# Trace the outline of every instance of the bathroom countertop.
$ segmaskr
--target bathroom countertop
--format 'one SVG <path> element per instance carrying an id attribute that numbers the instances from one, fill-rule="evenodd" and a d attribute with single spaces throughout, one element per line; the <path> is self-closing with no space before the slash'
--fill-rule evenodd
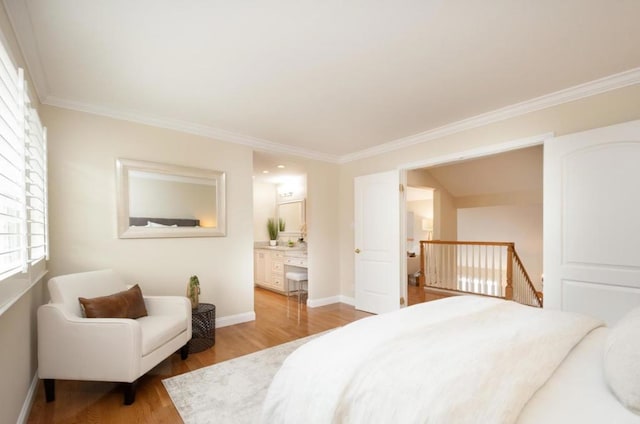
<path id="1" fill-rule="evenodd" d="M 299 252 L 303 251 L 306 252 L 307 248 L 306 244 L 295 243 L 295 245 L 291 247 L 287 246 L 286 244 L 282 245 L 273 246 L 269 246 L 268 242 L 258 242 L 254 244 L 254 249 L 282 250 L 283 251 L 295 251 Z"/>

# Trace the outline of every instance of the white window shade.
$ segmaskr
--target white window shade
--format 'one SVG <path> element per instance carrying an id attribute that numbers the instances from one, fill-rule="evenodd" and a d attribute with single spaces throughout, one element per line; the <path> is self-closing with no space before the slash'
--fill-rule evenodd
<path id="1" fill-rule="evenodd" d="M 47 229 L 47 192 L 46 131 L 42 126 L 36 111 L 30 107 L 22 70 L 16 68 L 6 51 L 4 45 L 0 44 L 0 315 L 33 286 L 46 273 L 46 263 L 43 259 L 47 257 L 48 244 Z"/>
<path id="2" fill-rule="evenodd" d="M 28 261 L 32 263 L 48 256 L 47 241 L 47 196 L 46 131 L 42 126 L 36 111 L 30 107 L 27 112 L 26 126 L 25 161 L 26 166 L 25 173 L 26 215 L 28 237 L 27 241 Z"/>
<path id="3" fill-rule="evenodd" d="M 26 237 L 25 214 L 25 193 L 24 186 L 25 171 L 24 122 L 24 86 L 22 72 L 14 68 L 4 49 L 0 49 L 0 280 L 4 279 L 25 269 L 26 265 L 25 248 Z"/>

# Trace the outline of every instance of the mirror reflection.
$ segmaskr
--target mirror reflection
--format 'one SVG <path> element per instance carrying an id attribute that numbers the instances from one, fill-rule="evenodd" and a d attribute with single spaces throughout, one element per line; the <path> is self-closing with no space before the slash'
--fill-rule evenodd
<path id="1" fill-rule="evenodd" d="M 118 183 L 118 209 L 119 237 L 124 238 L 183 237 L 224 236 L 226 231 L 224 212 L 224 173 L 218 171 L 141 161 L 119 159 L 117 163 Z"/>
<path id="2" fill-rule="evenodd" d="M 278 218 L 282 218 L 285 223 L 285 230 L 280 233 L 281 235 L 299 236 L 301 232 L 301 228 L 305 221 L 305 207 L 304 200 L 285 202 L 278 204 Z"/>

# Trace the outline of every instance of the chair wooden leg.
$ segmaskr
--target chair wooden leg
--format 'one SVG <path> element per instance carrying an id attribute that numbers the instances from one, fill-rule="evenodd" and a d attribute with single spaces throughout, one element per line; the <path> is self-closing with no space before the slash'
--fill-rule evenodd
<path id="1" fill-rule="evenodd" d="M 137 380 L 131 383 L 125 383 L 124 392 L 124 405 L 130 405 L 134 403 L 135 401 L 135 393 L 137 382 Z"/>
<path id="2" fill-rule="evenodd" d="M 189 347 L 187 342 L 180 350 L 181 358 L 182 360 L 186 360 L 188 357 L 189 351 Z"/>
<path id="3" fill-rule="evenodd" d="M 55 380 L 53 379 L 44 379 L 44 385 L 46 402 L 51 402 L 55 400 Z"/>

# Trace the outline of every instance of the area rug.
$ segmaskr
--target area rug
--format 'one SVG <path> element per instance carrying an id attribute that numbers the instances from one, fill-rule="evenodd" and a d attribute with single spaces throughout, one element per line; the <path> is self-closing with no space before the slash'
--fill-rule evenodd
<path id="1" fill-rule="evenodd" d="M 185 424 L 228 423 L 239 424 L 256 422 L 260 409 L 270 383 L 287 356 L 300 346 L 319 335 L 317 334 L 216 364 L 163 380 L 164 385 Z"/>

